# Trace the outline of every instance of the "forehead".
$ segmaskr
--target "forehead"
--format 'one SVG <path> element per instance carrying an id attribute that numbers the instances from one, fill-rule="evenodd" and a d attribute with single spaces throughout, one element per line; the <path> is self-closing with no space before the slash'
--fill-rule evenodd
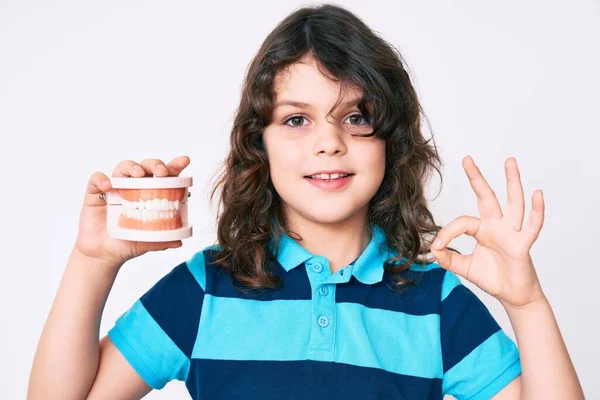
<path id="1" fill-rule="evenodd" d="M 336 79 L 330 76 L 324 74 L 324 71 L 320 70 L 315 61 L 306 57 L 296 62 L 279 71 L 275 77 L 273 86 L 275 101 L 282 99 L 293 100 L 304 102 L 320 104 L 322 102 L 329 104 L 337 99 L 341 94 L 343 98 L 360 96 L 363 89 L 356 85 L 352 84 L 347 85 L 346 89 L 346 93 L 340 93 L 340 82 Z"/>

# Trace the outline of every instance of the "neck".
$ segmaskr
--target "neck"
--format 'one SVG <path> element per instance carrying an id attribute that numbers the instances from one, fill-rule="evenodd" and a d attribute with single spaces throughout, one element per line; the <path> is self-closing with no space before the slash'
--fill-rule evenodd
<path id="1" fill-rule="evenodd" d="M 368 245 L 371 239 L 367 234 L 367 223 L 366 212 L 362 213 L 357 213 L 353 216 L 345 220 L 334 223 L 327 223 L 317 222 L 303 217 L 297 214 L 287 216 L 287 223 L 290 231 L 299 234 L 303 239 L 298 243 L 311 253 L 315 255 L 322 256 L 328 259 L 332 275 L 358 258 Z"/>

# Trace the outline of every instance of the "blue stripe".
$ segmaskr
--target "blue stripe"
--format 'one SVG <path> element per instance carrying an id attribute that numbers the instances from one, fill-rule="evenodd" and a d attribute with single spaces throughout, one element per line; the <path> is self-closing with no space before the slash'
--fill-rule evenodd
<path id="1" fill-rule="evenodd" d="M 294 268 L 288 272 L 277 262 L 273 262 L 270 264 L 274 274 L 282 279 L 282 287 L 278 290 L 248 290 L 249 294 L 244 294 L 235 288 L 230 272 L 221 266 L 212 264 L 217 254 L 216 252 L 211 250 L 206 252 L 206 280 L 205 292 L 216 297 L 223 297 L 269 301 L 274 300 L 298 300 L 300 299 L 311 300 L 311 286 L 305 267 Z"/>
<path id="2" fill-rule="evenodd" d="M 455 287 L 461 285 L 462 283 L 459 277 L 455 274 L 449 271 L 444 270 L 444 274 L 441 295 L 441 301 L 445 300 L 446 298 L 452 291 Z"/>
<path id="3" fill-rule="evenodd" d="M 233 360 L 214 360 L 192 359 L 190 379 L 185 383 L 193 399 L 225 399 L 250 400 L 267 398 L 304 400 L 327 399 L 355 399 L 368 400 L 391 399 L 409 399 L 438 400 L 442 399 L 441 386 L 441 379 L 431 379 L 395 374 L 381 370 L 331 362 L 323 362 L 310 360 L 294 361 L 255 361 Z"/>
<path id="4" fill-rule="evenodd" d="M 130 309 L 118 318 L 113 328 L 109 330 L 108 335 L 118 349 L 146 383 L 155 389 L 161 389 L 168 382 L 173 379 L 184 381 L 188 376 L 190 365 L 190 361 L 173 342 L 150 315 L 138 299 Z"/>
<path id="5" fill-rule="evenodd" d="M 305 329 L 311 325 L 311 302 L 302 300 L 289 300 L 267 301 L 247 300 L 235 298 L 219 298 L 205 294 L 203 315 L 211 316 L 207 318 L 202 317 L 200 323 L 200 335 L 191 358 L 286 360 L 296 360 L 308 358 L 310 332 Z"/>
<path id="6" fill-rule="evenodd" d="M 421 271 L 429 271 L 435 269 L 441 269 L 443 270 L 441 266 L 437 263 L 433 262 L 435 263 L 424 264 L 426 265 L 421 265 L 414 263 L 409 266 L 409 270 L 414 271 L 420 272 Z M 406 260 L 406 257 L 403 257 L 404 260 Z"/>
<path id="7" fill-rule="evenodd" d="M 416 315 L 439 314 L 440 306 L 439 296 L 432 295 L 432 288 L 440 288 L 445 271 L 440 268 L 409 274 L 404 274 L 403 277 L 418 281 L 417 285 L 404 288 L 401 293 L 394 293 L 391 288 L 394 279 L 391 274 L 386 275 L 384 281 L 371 285 L 365 285 L 354 279 L 345 284 L 336 286 L 337 295 L 335 300 L 339 303 L 357 303 L 372 308 Z"/>
<path id="8" fill-rule="evenodd" d="M 361 366 L 382 369 L 399 374 L 417 376 L 425 378 L 442 378 L 441 346 L 439 334 L 439 315 L 433 314 L 422 316 L 417 316 L 377 309 L 371 309 L 354 303 L 346 303 L 337 305 L 336 335 L 335 339 L 336 349 L 334 361 Z"/>
<path id="9" fill-rule="evenodd" d="M 445 374 L 443 378 L 443 390 L 445 394 L 450 394 L 458 398 L 480 399 L 489 399 L 498 392 L 521 373 L 521 367 L 519 353 L 515 343 L 501 330 L 491 336 Z"/>
<path id="10" fill-rule="evenodd" d="M 497 322 L 482 301 L 466 286 L 461 284 L 454 287 L 441 304 L 440 327 L 444 373 L 452 368 L 484 341 L 501 329 Z"/>
<path id="11" fill-rule="evenodd" d="M 206 285 L 206 262 L 205 260 L 206 254 L 203 250 L 193 255 L 191 259 L 186 262 L 187 266 L 191 273 L 194 278 L 202 290 L 205 291 Z"/>
<path id="12" fill-rule="evenodd" d="M 231 298 L 219 298 L 206 294 L 203 312 L 212 317 L 200 319 L 200 335 L 191 358 L 254 360 L 302 360 L 311 358 L 309 352 L 311 348 L 319 345 L 319 337 L 311 338 L 311 329 L 305 329 L 313 325 L 312 301 L 301 300 L 260 301 Z M 396 373 L 431 378 L 442 378 L 441 349 L 439 334 L 439 315 L 417 316 L 369 308 L 356 304 L 346 303 L 336 305 L 337 327 L 329 326 L 335 331 L 336 362 L 383 369 Z M 398 357 L 399 354 L 410 354 L 410 357 Z"/>
<path id="13" fill-rule="evenodd" d="M 403 277 L 417 281 L 417 285 L 413 287 L 406 287 L 402 293 L 396 294 L 391 288 L 393 277 L 389 274 L 385 274 L 385 281 L 370 285 L 365 285 L 354 278 L 342 285 L 337 285 L 337 303 L 348 302 L 358 303 L 371 308 L 375 308 L 418 315 L 426 315 L 439 312 L 440 301 L 438 296 L 434 296 L 431 292 L 432 288 L 439 288 L 444 277 L 445 270 L 435 263 L 423 267 L 415 266 L 404 272 Z M 205 262 L 208 266 L 204 276 L 198 280 L 205 282 L 204 288 L 207 294 L 217 297 L 225 297 L 263 301 L 282 300 L 312 300 L 311 283 L 304 266 L 292 269 L 287 273 L 276 261 L 272 265 L 275 274 L 282 279 L 282 288 L 278 290 L 252 291 L 248 295 L 236 290 L 232 282 L 230 272 L 222 267 L 210 265 L 217 253 L 213 251 L 208 251 Z"/>
<path id="14" fill-rule="evenodd" d="M 197 335 L 204 293 L 197 281 L 188 267 L 188 263 L 184 262 L 174 268 L 139 299 L 152 317 L 186 356 L 190 358 Z M 191 267 L 198 267 L 198 264 L 191 263 Z M 197 274 L 198 268 L 194 268 Z"/>

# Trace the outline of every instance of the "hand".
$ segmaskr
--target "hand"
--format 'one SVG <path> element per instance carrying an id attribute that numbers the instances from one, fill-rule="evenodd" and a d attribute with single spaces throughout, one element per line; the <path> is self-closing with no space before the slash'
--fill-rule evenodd
<path id="1" fill-rule="evenodd" d="M 520 308 L 543 298 L 543 293 L 530 254 L 530 249 L 541 231 L 544 219 L 544 203 L 542 190 L 535 191 L 532 196 L 532 210 L 526 225 L 522 227 L 524 215 L 524 195 L 516 159 L 510 158 L 506 160 L 505 165 L 507 180 L 507 202 L 503 214 L 496 195 L 483 176 L 471 157 L 467 155 L 462 163 L 477 198 L 481 218 L 470 216 L 461 216 L 452 221 L 441 229 L 437 235 L 431 250 L 440 266 L 466 279 L 497 299 L 505 306 Z M 474 237 L 477 241 L 473 254 L 461 255 L 446 249 L 448 242 L 464 233 Z M 436 246 L 436 240 L 440 240 L 440 246 Z"/>
<path id="2" fill-rule="evenodd" d="M 86 256 L 119 266 L 131 259 L 151 251 L 165 250 L 169 248 L 181 247 L 182 240 L 164 242 L 145 242 L 129 241 L 112 238 L 107 234 L 106 225 L 107 203 L 99 197 L 99 193 L 111 191 L 110 179 L 101 172 L 95 172 L 91 177 L 87 186 L 79 222 L 79 231 L 74 249 Z M 176 176 L 189 164 L 190 160 L 188 156 L 181 156 L 174 159 L 166 165 L 160 159 L 147 159 L 138 164 L 130 160 L 121 161 L 115 168 L 112 175 L 113 177 Z"/>

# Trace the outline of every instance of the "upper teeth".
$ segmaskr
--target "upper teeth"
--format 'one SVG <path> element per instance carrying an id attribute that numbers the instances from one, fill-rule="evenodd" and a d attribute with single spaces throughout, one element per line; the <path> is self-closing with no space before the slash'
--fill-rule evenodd
<path id="1" fill-rule="evenodd" d="M 151 199 L 153 200 L 148 199 L 148 200 L 139 199 L 139 201 L 128 201 L 123 198 L 123 208 L 129 209 L 162 210 L 166 211 L 175 210 L 179 210 L 181 205 L 179 200 L 171 201 L 165 198 L 161 199 L 157 198 Z"/>
<path id="2" fill-rule="evenodd" d="M 342 177 L 348 176 L 348 174 L 343 174 L 336 173 L 332 174 L 318 174 L 312 175 L 309 177 L 316 179 L 336 179 Z"/>

